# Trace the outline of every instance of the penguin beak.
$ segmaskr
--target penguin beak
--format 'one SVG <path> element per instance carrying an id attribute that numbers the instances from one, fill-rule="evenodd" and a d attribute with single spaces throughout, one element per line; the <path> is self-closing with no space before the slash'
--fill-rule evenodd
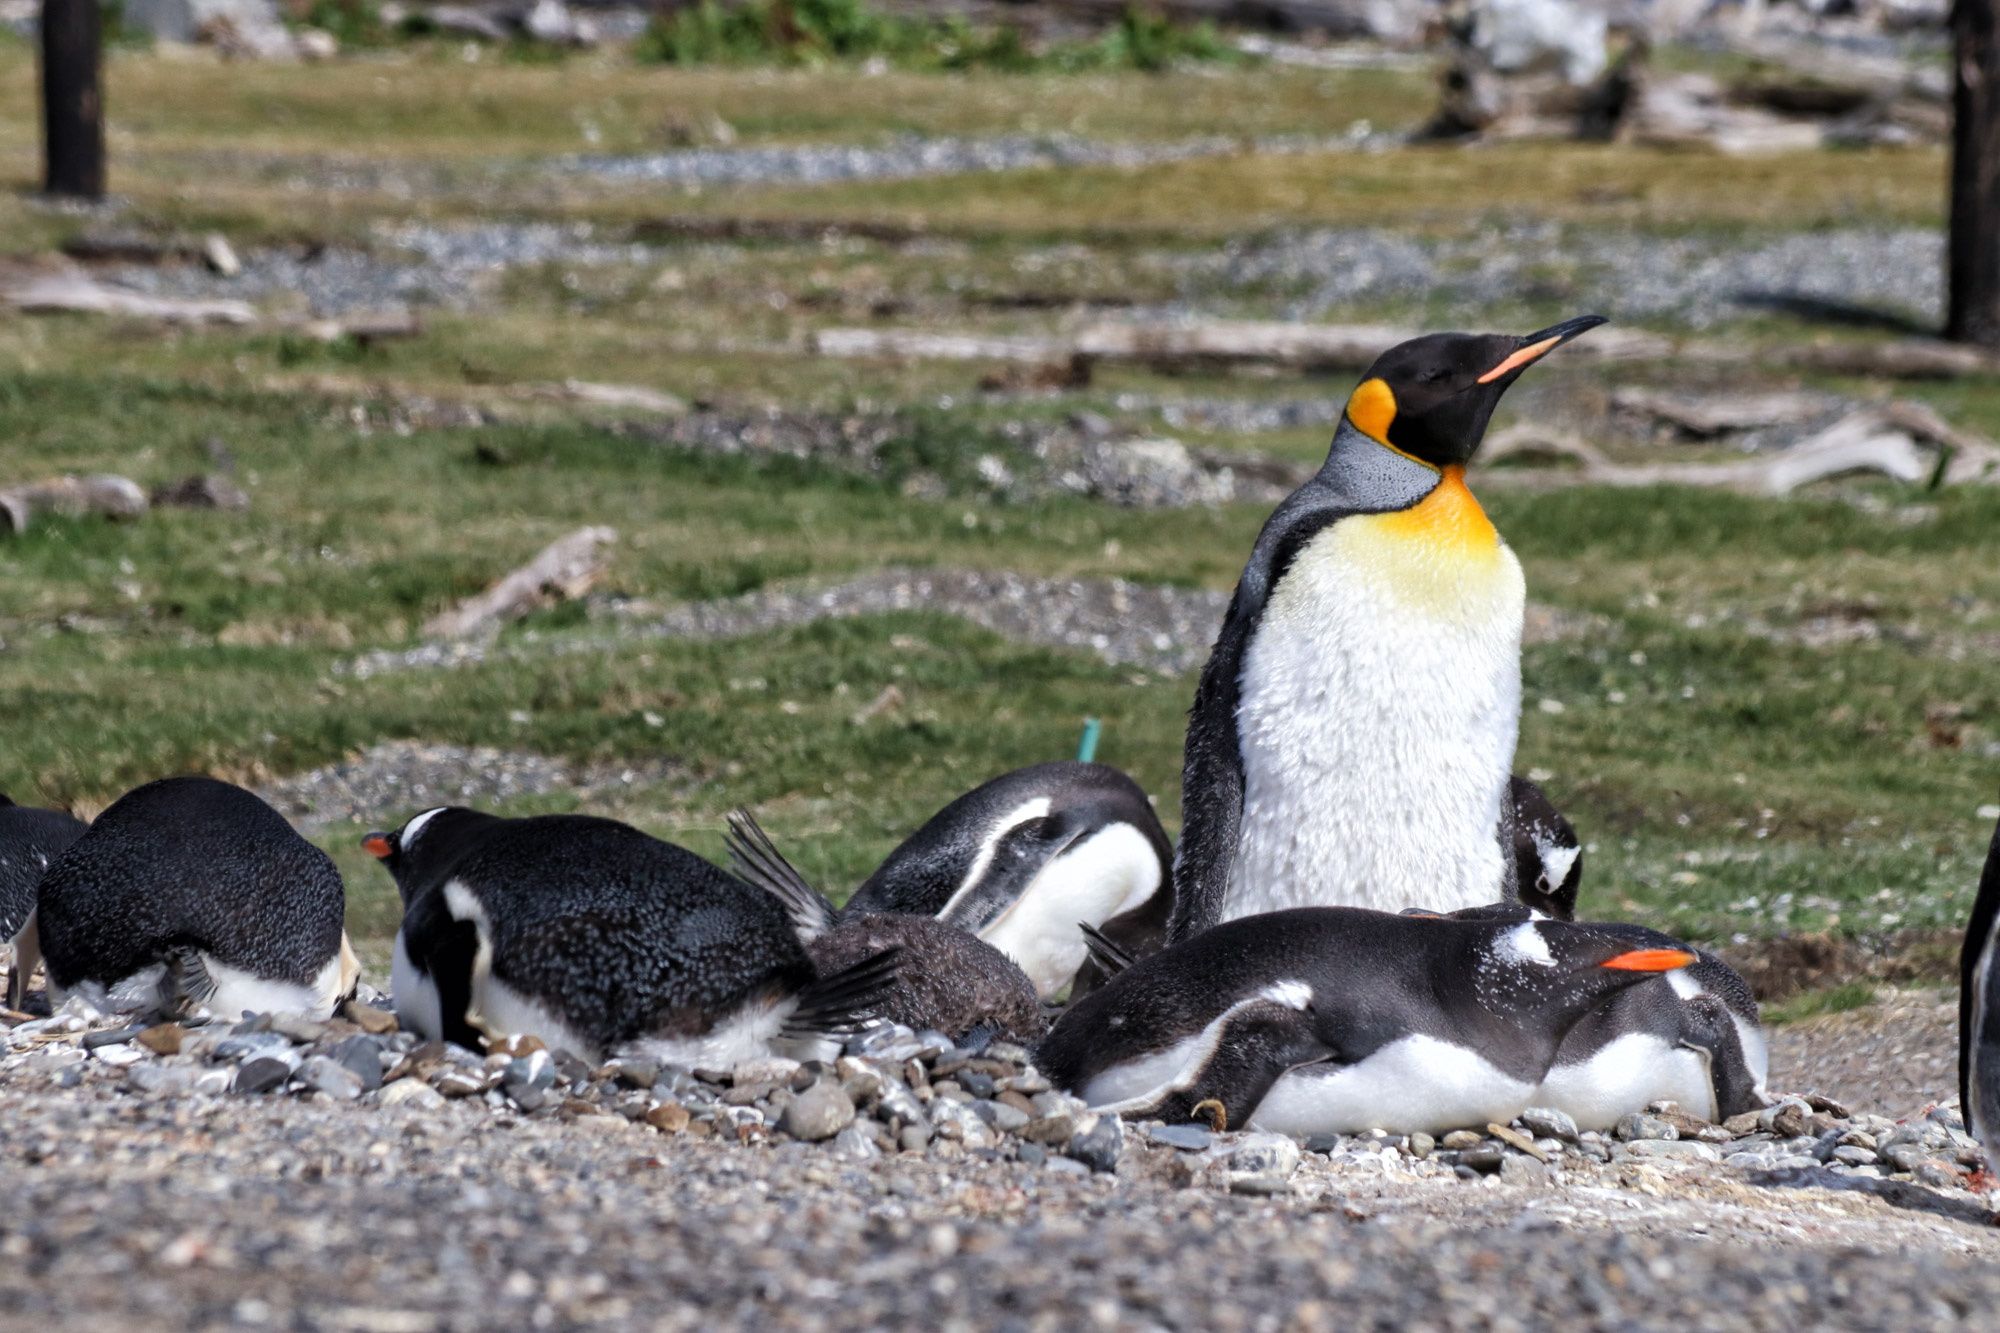
<path id="1" fill-rule="evenodd" d="M 378 859 L 385 860 L 393 854 L 393 845 L 387 834 L 380 832 L 372 832 L 361 843 L 362 848 Z"/>
<path id="2" fill-rule="evenodd" d="M 1665 972 L 1688 966 L 1697 960 L 1693 952 L 1677 949 L 1641 949 L 1620 954 L 1600 964 L 1603 968 L 1641 972 Z"/>
<path id="3" fill-rule="evenodd" d="M 1488 371 L 1478 377 L 1477 384 L 1490 384 L 1525 368 L 1562 344 L 1608 321 L 1606 317 L 1595 315 L 1582 315 L 1523 337 L 1521 346 Z"/>

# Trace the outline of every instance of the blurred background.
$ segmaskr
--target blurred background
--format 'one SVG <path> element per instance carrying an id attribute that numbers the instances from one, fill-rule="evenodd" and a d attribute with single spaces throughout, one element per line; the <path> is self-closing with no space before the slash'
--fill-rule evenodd
<path id="1" fill-rule="evenodd" d="M 674 7 L 383 0 L 0 0 L 0 738 L 0 791 L 89 814 L 140 780 L 202 770 L 261 789 L 342 861 L 361 949 L 379 976 L 399 909 L 358 837 L 436 802 L 612 814 L 714 856 L 725 810 L 747 803 L 806 871 L 839 897 L 943 801 L 1008 767 L 1075 754 L 1086 717 L 1103 722 L 1097 757 L 1134 773 L 1177 829 L 1182 728 L 1197 672 L 1258 526 L 1319 460 L 1356 375 L 1381 348 L 1422 329 L 1530 330 L 1582 311 L 1613 317 L 1509 394 L 1472 483 L 1529 574 L 1525 715 L 1517 770 L 1543 783 L 1587 842 L 1583 907 L 1720 945 L 1799 1012 L 1871 1004 L 1877 984 L 1947 976 L 2000 797 L 2000 361 L 2000 250 L 1975 189 L 1949 260 L 1953 39 L 1934 0 L 1705 5 L 1701 0 L 1187 0 L 1136 10 L 1111 0 L 769 0 Z"/>

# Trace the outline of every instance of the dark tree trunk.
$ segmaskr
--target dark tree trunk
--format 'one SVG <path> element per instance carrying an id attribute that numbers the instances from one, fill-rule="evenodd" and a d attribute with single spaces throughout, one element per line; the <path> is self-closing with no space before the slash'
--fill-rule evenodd
<path id="1" fill-rule="evenodd" d="M 1951 13 L 1955 68 L 1953 150 L 1951 177 L 1947 338 L 2000 349 L 2000 20 L 1995 8 L 2000 0 L 1954 0 Z"/>
<path id="2" fill-rule="evenodd" d="M 96 199 L 105 193 L 105 162 L 101 86 L 101 21 L 98 0 L 43 0 L 41 15 L 42 78 L 46 148 L 46 189 L 49 194 Z"/>

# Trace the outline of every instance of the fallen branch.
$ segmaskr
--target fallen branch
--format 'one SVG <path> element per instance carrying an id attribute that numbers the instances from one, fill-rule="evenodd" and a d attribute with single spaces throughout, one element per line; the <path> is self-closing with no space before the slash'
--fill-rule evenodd
<path id="1" fill-rule="evenodd" d="M 819 355 L 850 358 L 918 360 L 990 360 L 1053 363 L 1068 359 L 1076 348 L 1072 341 L 1055 337 L 954 334 L 901 329 L 832 328 L 813 334 L 812 347 Z"/>
<path id="2" fill-rule="evenodd" d="M 643 386 L 607 384 L 570 379 L 560 383 L 539 383 L 523 386 L 519 392 L 531 397 L 552 398 L 596 406 L 647 411 L 672 416 L 686 415 L 688 405 L 675 395 Z"/>
<path id="3" fill-rule="evenodd" d="M 65 476 L 0 489 L 0 511 L 11 531 L 25 532 L 33 516 L 46 513 L 78 518 L 95 512 L 117 520 L 142 517 L 148 510 L 147 497 L 137 484 L 126 478 L 109 474 L 85 477 Z"/>
<path id="4" fill-rule="evenodd" d="M 185 300 L 152 296 L 103 285 L 78 270 L 35 275 L 9 285 L 0 295 L 15 307 L 29 313 L 72 312 L 120 316 L 183 324 L 212 323 L 247 325 L 257 322 L 257 313 L 248 303 L 234 300 Z"/>
<path id="5" fill-rule="evenodd" d="M 1776 361 L 1798 367 L 1833 374 L 1911 379 L 1940 379 L 1983 374 L 2000 374 L 2000 357 L 1976 347 L 1933 340 L 1911 339 L 1892 342 L 1832 344 L 1791 349 L 1777 354 Z"/>
<path id="6" fill-rule="evenodd" d="M 507 575 L 489 589 L 431 620 L 422 629 L 427 638 L 463 638 L 487 631 L 555 601 L 580 597 L 602 576 L 608 562 L 599 548 L 617 540 L 616 530 L 606 527 L 584 527 L 551 543 L 529 563 Z"/>
<path id="7" fill-rule="evenodd" d="M 1828 402 L 1811 394 L 1790 392 L 1696 396 L 1660 393 L 1639 388 L 1623 388 L 1613 391 L 1610 404 L 1614 411 L 1664 423 L 1686 436 L 1706 439 L 1731 432 L 1807 421 L 1826 412 Z"/>

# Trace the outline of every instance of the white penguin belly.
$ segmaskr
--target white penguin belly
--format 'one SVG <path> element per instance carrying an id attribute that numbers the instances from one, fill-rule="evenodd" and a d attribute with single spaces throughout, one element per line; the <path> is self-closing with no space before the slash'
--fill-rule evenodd
<path id="1" fill-rule="evenodd" d="M 214 987 L 200 1008 L 219 1020 L 240 1019 L 245 1013 L 279 1013 L 302 1014 L 320 1021 L 331 1016 L 342 991 L 342 960 L 338 952 L 307 985 L 268 978 L 219 962 L 204 951 L 198 956 Z"/>
<path id="2" fill-rule="evenodd" d="M 1146 901 L 1159 887 L 1161 876 L 1159 857 L 1150 841 L 1130 824 L 1112 823 L 1046 865 L 1001 916 L 980 932 L 979 938 L 1006 954 L 1025 972 L 1043 999 L 1050 999 L 1071 981 L 1086 957 L 1086 943 L 1078 923 L 1098 927 L 1114 916 Z"/>
<path id="3" fill-rule="evenodd" d="M 1441 1133 L 1496 1121 L 1504 1124 L 1532 1104 L 1534 1085 L 1503 1073 L 1475 1051 L 1419 1033 L 1394 1041 L 1358 1063 L 1347 1065 L 1315 1064 L 1282 1074 L 1250 1118 L 1248 1128 L 1298 1136 L 1319 1133 L 1354 1133 L 1376 1128 L 1395 1133 Z"/>
<path id="4" fill-rule="evenodd" d="M 395 938 L 391 974 L 391 992 L 399 1024 L 428 1040 L 440 1040 L 443 1034 L 441 997 L 434 978 L 418 971 L 408 954 L 404 933 L 400 928 Z"/>
<path id="5" fill-rule="evenodd" d="M 1669 1044 L 1651 1033 L 1629 1033 L 1606 1044 L 1587 1060 L 1552 1067 L 1535 1096 L 1534 1105 L 1560 1110 L 1570 1115 L 1581 1129 L 1609 1130 L 1625 1114 L 1641 1111 L 1654 1100 L 1673 1100 L 1686 1112 L 1708 1120 L 1715 1117 L 1714 1091 L 1708 1062 L 1700 1052 Z"/>
<path id="6" fill-rule="evenodd" d="M 1502 543 L 1470 553 L 1406 538 L 1378 526 L 1396 515 L 1334 522 L 1302 551 L 1272 593 L 1240 670 L 1237 722 L 1245 782 L 1239 840 L 1222 919 L 1299 906 L 1422 907 L 1445 912 L 1498 899 L 1504 870 L 1497 829 L 1516 747 L 1520 706 L 1519 651 L 1526 591 L 1518 561 Z"/>

